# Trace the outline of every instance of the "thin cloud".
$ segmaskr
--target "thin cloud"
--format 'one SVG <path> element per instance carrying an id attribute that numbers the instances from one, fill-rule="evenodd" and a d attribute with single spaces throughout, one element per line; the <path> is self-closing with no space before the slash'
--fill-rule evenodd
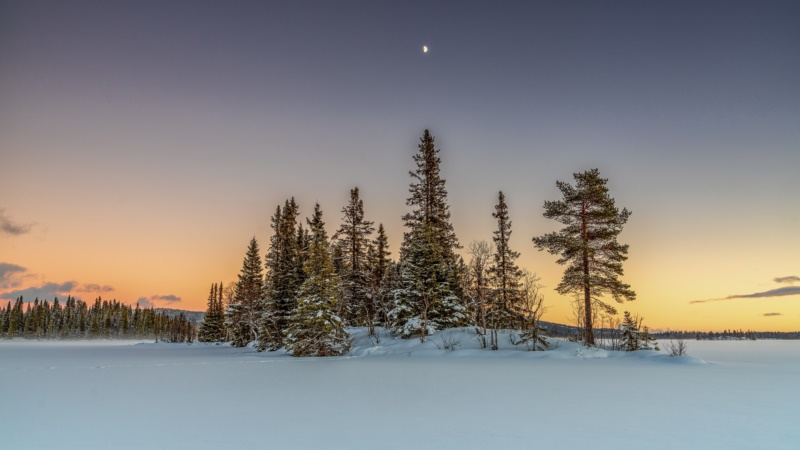
<path id="1" fill-rule="evenodd" d="M 19 286 L 21 282 L 17 279 L 18 275 L 24 274 L 27 270 L 26 268 L 15 264 L 7 263 L 0 263 L 0 289 L 10 289 Z"/>
<path id="2" fill-rule="evenodd" d="M 74 289 L 78 292 L 90 293 L 94 292 L 101 293 L 106 292 L 110 292 L 115 291 L 113 287 L 108 285 L 88 284 L 84 284 Z"/>
<path id="3" fill-rule="evenodd" d="M 745 298 L 767 298 L 800 295 L 800 286 L 788 286 L 767 291 L 750 294 L 745 294 L 731 295 L 723 298 L 700 300 L 695 300 L 688 302 L 691 304 L 738 299 Z"/>
<path id="4" fill-rule="evenodd" d="M 777 277 L 772 280 L 775 282 L 781 284 L 793 284 L 797 282 L 800 282 L 800 277 L 796 276 L 788 276 L 784 277 Z"/>
<path id="5" fill-rule="evenodd" d="M 31 231 L 33 224 L 22 224 L 14 222 L 11 218 L 5 215 L 5 209 L 0 207 L 0 234 L 6 234 L 14 236 L 25 234 Z"/>
<path id="6" fill-rule="evenodd" d="M 782 313 L 778 312 L 771 312 L 769 313 L 764 313 L 763 316 L 767 317 L 782 316 Z"/>
<path id="7" fill-rule="evenodd" d="M 51 282 L 45 283 L 39 286 L 29 287 L 29 288 L 0 293 L 0 299 L 14 300 L 19 297 L 23 297 L 23 301 L 32 301 L 37 298 L 40 300 L 51 300 L 60 295 L 65 296 L 74 290 L 77 283 L 70 281 L 65 283 L 55 283 Z"/>
<path id="8" fill-rule="evenodd" d="M 176 303 L 181 301 L 181 297 L 171 294 L 166 295 L 153 295 L 149 297 L 141 297 L 136 301 L 140 306 L 145 308 L 154 307 L 156 302 Z"/>
<path id="9" fill-rule="evenodd" d="M 74 281 L 63 282 L 65 283 L 47 282 L 37 286 L 33 286 L 23 289 L 18 289 L 4 292 L 0 292 L 0 299 L 9 300 L 15 300 L 21 296 L 23 300 L 29 302 L 37 298 L 40 300 L 52 300 L 57 297 L 65 297 L 76 293 L 81 294 L 92 294 L 97 295 L 114 291 L 113 286 L 93 284 L 80 284 Z"/>

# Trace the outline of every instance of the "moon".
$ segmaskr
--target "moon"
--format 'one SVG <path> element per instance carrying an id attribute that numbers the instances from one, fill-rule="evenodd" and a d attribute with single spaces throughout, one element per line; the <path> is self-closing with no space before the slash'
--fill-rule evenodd
<path id="1" fill-rule="evenodd" d="M 424 44 L 422 48 L 423 52 L 423 53 L 427 53 L 428 51 L 428 47 L 425 45 Z"/>

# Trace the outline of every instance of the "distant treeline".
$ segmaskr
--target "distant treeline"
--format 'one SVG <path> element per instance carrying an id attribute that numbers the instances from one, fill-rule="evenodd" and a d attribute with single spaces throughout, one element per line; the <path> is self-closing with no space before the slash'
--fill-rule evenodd
<path id="1" fill-rule="evenodd" d="M 108 301 L 97 298 L 92 306 L 81 300 L 69 296 L 63 305 L 56 297 L 51 303 L 37 299 L 26 304 L 20 296 L 14 303 L 10 302 L 0 312 L 0 338 L 59 339 L 151 339 L 168 342 L 193 342 L 196 334 L 195 325 L 181 313 L 173 317 L 164 312 L 158 312 L 151 308 L 132 307 L 113 300 Z"/>
<path id="2" fill-rule="evenodd" d="M 800 339 L 800 331 L 787 332 L 767 331 L 755 331 L 749 330 L 745 331 L 741 330 L 725 330 L 721 332 L 681 331 L 650 331 L 651 335 L 657 339 L 666 340 L 670 339 L 697 340 L 746 340 L 769 339 Z M 555 337 L 559 337 L 574 340 L 581 333 L 581 328 L 573 326 L 546 322 L 542 322 L 542 326 L 548 330 L 548 335 Z M 603 341 L 609 337 L 619 334 L 621 331 L 617 329 L 601 328 L 595 329 L 599 340 Z"/>
<path id="3" fill-rule="evenodd" d="M 725 330 L 721 332 L 681 331 L 666 331 L 653 333 L 657 339 L 685 339 L 708 340 L 746 340 L 769 339 L 800 339 L 800 331 L 788 332 L 765 331 L 761 332 L 749 330 L 745 331 L 741 330 Z"/>

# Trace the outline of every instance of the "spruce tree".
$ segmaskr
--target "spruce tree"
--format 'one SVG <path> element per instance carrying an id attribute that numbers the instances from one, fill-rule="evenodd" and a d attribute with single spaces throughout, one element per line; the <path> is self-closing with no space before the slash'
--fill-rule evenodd
<path id="1" fill-rule="evenodd" d="M 340 314 L 346 323 L 357 326 L 367 326 L 373 329 L 376 310 L 370 290 L 371 275 L 367 265 L 370 242 L 369 238 L 374 229 L 373 222 L 364 220 L 364 209 L 363 202 L 359 196 L 359 190 L 356 186 L 350 192 L 350 201 L 342 210 L 342 224 L 339 229 L 334 235 L 335 244 L 340 250 L 341 265 L 339 275 L 342 280 L 344 296 Z"/>
<path id="2" fill-rule="evenodd" d="M 426 334 L 434 329 L 460 325 L 465 317 L 461 303 L 459 272 L 457 268 L 458 259 L 455 251 L 459 246 L 450 218 L 445 182 L 440 173 L 440 159 L 432 136 L 426 128 L 420 141 L 418 152 L 413 158 L 417 167 L 416 171 L 410 173 L 412 180 L 409 190 L 411 194 L 406 203 L 413 210 L 402 218 L 407 229 L 400 251 L 400 260 L 404 287 L 395 292 L 395 307 L 390 314 L 393 330 L 407 337 L 418 333 L 423 340 Z"/>
<path id="3" fill-rule="evenodd" d="M 285 201 L 283 208 L 278 206 L 272 220 L 273 235 L 270 241 L 270 247 L 266 257 L 266 265 L 267 269 L 264 311 L 261 320 L 261 338 L 258 344 L 258 350 L 276 350 L 284 346 L 284 340 L 291 315 L 296 305 L 297 290 L 305 276 L 299 264 L 303 257 L 299 243 L 297 228 L 298 207 L 293 198 Z"/>
<path id="4" fill-rule="evenodd" d="M 234 298 L 228 309 L 227 323 L 231 330 L 232 341 L 231 346 L 241 347 L 259 339 L 259 322 L 262 312 L 264 285 L 263 271 L 259 247 L 256 238 L 253 236 L 248 247 L 236 287 Z"/>
<path id="5" fill-rule="evenodd" d="M 384 229 L 383 224 L 379 224 L 376 237 L 372 242 L 369 247 L 367 258 L 367 264 L 370 277 L 370 286 L 369 291 L 370 295 L 373 299 L 376 311 L 374 318 L 375 324 L 379 326 L 386 326 L 388 319 L 388 312 L 392 309 L 391 300 L 393 297 L 388 296 L 384 287 L 384 279 L 391 263 L 388 240 Z"/>
<path id="6" fill-rule="evenodd" d="M 625 311 L 622 325 L 623 329 L 621 346 L 624 351 L 635 351 L 640 349 L 640 333 L 638 321 L 627 311 Z"/>
<path id="7" fill-rule="evenodd" d="M 214 314 L 217 295 L 216 291 L 217 287 L 216 283 L 214 283 L 211 288 L 207 302 L 207 307 L 198 335 L 198 342 L 212 342 L 210 336 L 211 332 L 211 328 L 213 328 Z"/>
<path id="8" fill-rule="evenodd" d="M 660 351 L 657 339 L 651 334 L 648 326 L 644 326 L 640 333 L 640 349 L 647 350 L 651 350 Z"/>
<path id="9" fill-rule="evenodd" d="M 453 277 L 452 268 L 437 242 L 435 230 L 429 225 L 425 223 L 420 231 L 420 236 L 412 240 L 407 250 L 407 257 L 403 264 L 403 288 L 395 291 L 396 307 L 389 313 L 394 332 L 405 338 L 416 336 L 424 342 L 427 336 L 437 330 L 458 326 L 466 319 L 465 310 L 453 293 L 450 284 Z"/>
<path id="10" fill-rule="evenodd" d="M 350 339 L 345 327 L 344 320 L 336 314 L 342 294 L 338 278 L 334 271 L 321 210 L 318 203 L 314 211 L 314 216 L 309 222 L 312 239 L 311 244 L 304 267 L 306 278 L 298 291 L 297 306 L 290 320 L 286 340 L 286 349 L 294 356 L 333 356 L 348 353 L 350 346 Z"/>
<path id="11" fill-rule="evenodd" d="M 532 238 L 536 248 L 561 256 L 556 262 L 567 267 L 556 291 L 563 295 L 570 293 L 582 295 L 585 316 L 583 337 L 586 345 L 594 345 L 593 319 L 594 315 L 593 308 L 595 304 L 612 313 L 616 313 L 616 309 L 600 300 L 601 295 L 609 294 L 618 302 L 634 300 L 636 295 L 629 285 L 621 282 L 618 277 L 623 275 L 622 261 L 627 260 L 628 246 L 619 244 L 617 238 L 631 213 L 626 209 L 619 211 L 606 186 L 607 179 L 601 178 L 597 169 L 574 174 L 575 186 L 560 181 L 556 183 L 563 196 L 560 201 L 545 201 L 545 218 L 554 219 L 565 226 L 559 231 Z"/>
<path id="12" fill-rule="evenodd" d="M 224 324 L 224 314 L 222 302 L 222 283 L 218 284 L 214 283 L 211 288 L 208 300 L 208 304 L 203 323 L 201 324 L 197 337 L 199 342 L 218 342 L 224 339 L 225 335 Z"/>
<path id="13" fill-rule="evenodd" d="M 298 223 L 296 231 L 296 244 L 295 248 L 296 256 L 296 260 L 294 265 L 295 269 L 295 284 L 298 288 L 302 284 L 306 277 L 304 270 L 304 265 L 310 250 L 311 238 L 309 230 L 303 228 L 302 223 Z"/>
<path id="14" fill-rule="evenodd" d="M 508 215 L 508 209 L 503 192 L 500 190 L 495 211 L 492 215 L 498 222 L 498 228 L 494 233 L 493 239 L 495 246 L 494 263 L 488 270 L 489 276 L 493 289 L 491 307 L 489 313 L 489 322 L 491 326 L 491 348 L 495 350 L 499 349 L 498 329 L 508 327 L 517 322 L 521 307 L 521 292 L 520 292 L 522 272 L 515 262 L 520 254 L 511 250 L 509 246 L 509 240 L 511 233 L 511 221 Z"/>
<path id="15" fill-rule="evenodd" d="M 416 171 L 409 173 L 413 180 L 409 189 L 411 195 L 407 200 L 407 205 L 414 209 L 403 217 L 404 224 L 409 230 L 404 235 L 404 240 L 401 249 L 401 259 L 403 259 L 404 252 L 414 238 L 415 231 L 418 235 L 423 225 L 427 224 L 430 228 L 434 241 L 442 250 L 443 255 L 450 264 L 454 264 L 456 257 L 455 250 L 460 247 L 450 220 L 450 215 L 445 182 L 440 173 L 441 160 L 439 156 L 439 149 L 435 148 L 434 138 L 426 128 L 421 138 L 418 148 L 419 152 L 412 157 L 417 167 Z"/>

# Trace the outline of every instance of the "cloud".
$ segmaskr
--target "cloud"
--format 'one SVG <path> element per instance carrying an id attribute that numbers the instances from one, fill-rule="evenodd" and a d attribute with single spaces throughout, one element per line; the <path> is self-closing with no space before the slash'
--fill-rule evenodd
<path id="1" fill-rule="evenodd" d="M 68 281 L 63 283 L 47 282 L 37 286 L 33 286 L 23 289 L 0 292 L 0 299 L 11 300 L 15 300 L 22 295 L 24 301 L 32 301 L 37 298 L 41 300 L 52 300 L 56 297 L 65 297 L 74 293 L 93 294 L 97 295 L 114 291 L 113 286 L 93 284 L 80 284 L 74 281 Z M 15 287 L 13 284 L 9 286 L 0 285 L 3 288 Z"/>
<path id="2" fill-rule="evenodd" d="M 16 264 L 6 263 L 0 263 L 0 289 L 7 289 L 19 286 L 21 282 L 17 279 L 19 275 L 23 274 L 28 270 L 25 268 Z"/>
<path id="3" fill-rule="evenodd" d="M 787 296 L 800 295 L 800 286 L 789 286 L 785 287 L 774 289 L 768 291 L 748 294 L 731 295 L 723 298 L 689 301 L 690 304 L 702 303 L 716 301 L 720 301 L 744 298 L 766 298 Z"/>
<path id="4" fill-rule="evenodd" d="M 177 296 L 170 294 L 169 295 L 159 296 L 152 296 L 151 299 L 172 303 L 175 302 L 180 302 L 181 298 Z"/>
<path id="5" fill-rule="evenodd" d="M 772 312 L 768 313 L 764 313 L 763 316 L 768 317 L 778 316 L 782 316 L 782 313 L 778 312 Z"/>
<path id="6" fill-rule="evenodd" d="M 772 280 L 775 282 L 781 284 L 792 284 L 798 282 L 800 282 L 800 277 L 796 276 L 788 276 L 784 277 L 777 277 Z"/>
<path id="7" fill-rule="evenodd" d="M 156 302 L 176 303 L 181 301 L 181 298 L 177 296 L 172 294 L 166 295 L 153 295 L 149 297 L 141 297 L 136 301 L 140 306 L 145 308 L 154 307 Z"/>
<path id="8" fill-rule="evenodd" d="M 0 207 L 0 234 L 6 234 L 14 236 L 28 233 L 32 228 L 34 224 L 20 224 L 15 222 L 4 213 L 5 209 Z"/>
<path id="9" fill-rule="evenodd" d="M 112 286 L 104 285 L 103 286 L 96 284 L 84 284 L 75 288 L 77 292 L 91 293 L 94 292 L 100 293 L 105 292 L 111 292 L 115 290 Z"/>
<path id="10" fill-rule="evenodd" d="M 69 281 L 65 283 L 57 283 L 49 282 L 41 285 L 13 291 L 0 293 L 0 298 L 8 300 L 14 300 L 22 295 L 24 301 L 32 301 L 37 298 L 41 300 L 51 300 L 59 295 L 66 296 L 75 288 L 76 282 Z"/>

